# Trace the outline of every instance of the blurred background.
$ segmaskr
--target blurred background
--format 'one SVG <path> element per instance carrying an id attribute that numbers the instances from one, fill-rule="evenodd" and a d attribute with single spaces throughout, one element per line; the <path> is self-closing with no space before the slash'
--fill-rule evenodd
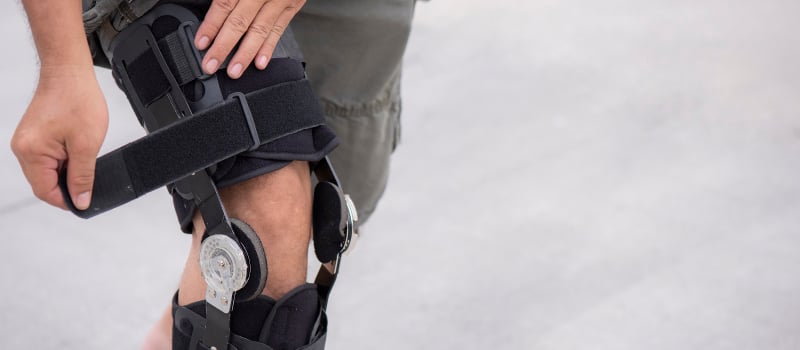
<path id="1" fill-rule="evenodd" d="M 785 0 L 516 1 L 436 0 L 419 4 L 405 63 L 403 140 L 395 155 L 389 189 L 354 253 L 344 260 L 342 275 L 332 298 L 328 349 L 800 349 L 800 64 L 800 2 Z M 0 3 L 0 31 L 6 33 L 0 127 L 0 346 L 11 349 L 137 349 L 146 331 L 171 300 L 190 240 L 179 233 L 167 192 L 159 190 L 122 208 L 86 221 L 35 201 L 7 144 L 35 88 L 37 60 L 21 7 L 15 0 Z M 126 101 L 104 70 L 101 74 L 112 118 L 104 152 L 144 135 Z"/>

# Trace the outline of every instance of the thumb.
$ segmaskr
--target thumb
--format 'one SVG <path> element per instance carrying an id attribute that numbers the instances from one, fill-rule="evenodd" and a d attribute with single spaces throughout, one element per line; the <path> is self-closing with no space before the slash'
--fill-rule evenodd
<path id="1" fill-rule="evenodd" d="M 77 209 L 82 210 L 89 208 L 92 196 L 92 190 L 94 181 L 96 157 L 100 149 L 84 145 L 80 145 L 71 147 L 68 143 L 67 148 L 68 157 L 67 172 L 67 185 L 72 201 Z"/>

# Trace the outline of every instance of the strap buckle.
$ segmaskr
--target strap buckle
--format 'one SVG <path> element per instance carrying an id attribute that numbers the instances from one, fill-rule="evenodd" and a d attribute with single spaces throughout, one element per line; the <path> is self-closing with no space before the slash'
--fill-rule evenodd
<path id="1" fill-rule="evenodd" d="M 193 74 L 196 79 L 203 80 L 210 79 L 213 75 L 206 74 L 202 70 L 202 54 L 193 44 L 194 40 L 193 40 L 198 26 L 196 22 L 192 21 L 188 21 L 181 24 L 178 29 L 177 34 L 180 39 L 181 46 L 186 56 L 187 63 Z"/>

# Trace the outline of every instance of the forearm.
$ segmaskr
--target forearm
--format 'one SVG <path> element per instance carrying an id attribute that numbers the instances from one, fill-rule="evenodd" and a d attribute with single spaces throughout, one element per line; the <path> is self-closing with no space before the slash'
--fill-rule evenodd
<path id="1" fill-rule="evenodd" d="M 80 71 L 91 70 L 92 66 L 92 60 L 83 28 L 81 0 L 21 0 L 27 14 L 40 60 L 42 73 L 41 79 L 57 73 L 66 67 L 70 67 L 69 71 L 76 69 Z"/>
<path id="2" fill-rule="evenodd" d="M 28 16 L 41 65 L 38 85 L 35 93 L 12 138 L 11 146 L 35 195 L 49 204 L 66 209 L 58 181 L 59 174 L 65 161 L 69 161 L 66 169 L 68 190 L 73 201 L 80 210 L 89 207 L 94 177 L 95 160 L 107 130 L 108 121 L 106 104 L 96 79 L 91 56 L 83 28 L 81 0 L 21 0 Z"/>

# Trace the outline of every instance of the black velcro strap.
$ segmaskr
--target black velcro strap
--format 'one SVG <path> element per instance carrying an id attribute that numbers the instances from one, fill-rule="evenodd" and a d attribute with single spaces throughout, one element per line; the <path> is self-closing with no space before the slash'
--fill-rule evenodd
<path id="1" fill-rule="evenodd" d="M 98 158 L 95 173 L 95 185 L 90 206 L 87 210 L 82 211 L 75 208 L 67 192 L 66 177 L 62 174 L 59 185 L 69 208 L 79 217 L 88 218 L 119 206 L 155 189 L 174 182 L 184 177 L 251 148 L 254 138 L 240 99 L 232 98 L 217 106 L 189 117 L 152 133 Z M 246 99 L 259 140 L 263 144 L 293 133 L 324 124 L 324 118 L 316 98 L 307 79 L 279 84 L 247 94 Z"/>
<path id="2" fill-rule="evenodd" d="M 131 83 L 134 87 L 139 99 L 144 105 L 148 105 L 154 100 L 165 93 L 170 89 L 170 84 L 162 70 L 157 57 L 152 51 L 148 50 L 140 55 L 130 62 L 124 62 L 125 68 L 130 78 Z"/>
<path id="3" fill-rule="evenodd" d="M 180 31 L 174 31 L 158 41 L 158 45 L 172 73 L 179 85 L 182 85 L 195 79 L 198 77 L 196 70 L 200 68 L 191 69 L 194 62 L 195 57 L 189 55 L 183 44 L 187 41 L 180 35 Z M 130 68 L 127 72 L 131 73 Z"/>
<path id="4" fill-rule="evenodd" d="M 171 85 L 163 70 L 158 57 L 151 49 L 146 49 L 129 62 L 124 61 L 125 70 L 141 102 L 146 106 L 170 90 Z M 199 67 L 191 67 L 199 64 L 194 62 L 195 58 L 189 55 L 183 46 L 184 41 L 178 30 L 169 34 L 157 42 L 158 50 L 163 57 L 169 71 L 179 86 L 199 78 Z"/>

